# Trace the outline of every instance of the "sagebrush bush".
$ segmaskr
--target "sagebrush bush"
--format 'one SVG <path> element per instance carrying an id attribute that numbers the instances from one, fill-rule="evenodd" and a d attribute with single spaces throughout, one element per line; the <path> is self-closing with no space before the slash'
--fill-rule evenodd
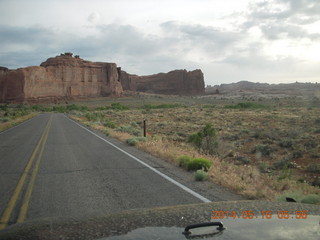
<path id="1" fill-rule="evenodd" d="M 112 129 L 116 128 L 116 124 L 110 120 L 108 120 L 103 123 L 103 124 L 105 127 L 112 128 Z"/>
<path id="2" fill-rule="evenodd" d="M 196 171 L 194 175 L 196 181 L 204 181 L 208 179 L 208 173 L 201 169 L 200 169 Z"/>
<path id="3" fill-rule="evenodd" d="M 96 121 L 100 120 L 104 118 L 104 114 L 99 112 L 89 112 L 84 115 L 87 119 L 89 121 Z"/>
<path id="4" fill-rule="evenodd" d="M 288 197 L 292 198 L 297 202 L 305 203 L 310 204 L 320 204 L 320 195 L 318 194 L 306 194 L 299 192 L 292 192 L 290 193 L 286 193 L 279 195 L 277 199 L 281 201 L 286 201 L 287 196 Z"/>
<path id="5" fill-rule="evenodd" d="M 209 171 L 207 170 L 211 167 L 212 163 L 210 160 L 203 158 L 193 158 L 192 160 L 187 163 L 187 170 L 189 171 L 193 171 L 197 170 L 202 169 L 205 171 Z"/>
<path id="6" fill-rule="evenodd" d="M 251 163 L 251 159 L 249 157 L 245 156 L 240 156 L 236 158 L 237 161 L 242 164 L 250 164 Z"/>
<path id="7" fill-rule="evenodd" d="M 202 130 L 197 133 L 193 134 L 189 136 L 189 142 L 194 144 L 198 149 L 200 151 L 201 151 L 206 154 L 210 154 L 212 155 L 216 153 L 218 144 L 217 145 L 216 135 L 216 131 L 211 124 L 207 124 Z"/>
<path id="8" fill-rule="evenodd" d="M 180 167 L 185 168 L 183 169 L 188 169 L 187 167 L 189 162 L 192 161 L 192 157 L 188 156 L 184 156 L 186 155 L 182 156 L 179 156 L 177 159 Z"/>
<path id="9" fill-rule="evenodd" d="M 257 145 L 256 145 L 252 151 L 252 153 L 261 153 L 261 155 L 266 156 L 270 156 L 271 154 L 274 150 L 268 145 L 259 144 Z"/>
<path id="10" fill-rule="evenodd" d="M 89 110 L 87 106 L 81 106 L 74 104 L 70 104 L 72 105 L 67 105 L 66 110 L 69 111 L 87 111 Z"/>
<path id="11" fill-rule="evenodd" d="M 145 137 L 136 137 L 134 138 L 130 138 L 126 140 L 127 144 L 131 146 L 135 146 L 138 142 L 143 142 L 147 141 L 147 138 Z"/>
<path id="12" fill-rule="evenodd" d="M 142 131 L 143 130 L 139 129 L 139 125 L 137 123 L 133 122 L 129 125 L 126 125 L 118 127 L 116 130 L 117 131 L 121 132 L 128 133 L 135 136 L 140 136 L 142 135 Z"/>
<path id="13" fill-rule="evenodd" d="M 129 107 L 121 104 L 122 103 L 112 103 L 111 105 L 111 109 L 118 110 L 129 110 Z"/>
<path id="14" fill-rule="evenodd" d="M 279 170 L 280 169 L 294 168 L 295 167 L 293 162 L 291 162 L 290 158 L 284 157 L 280 159 L 273 163 L 273 166 L 274 168 Z"/>
<path id="15" fill-rule="evenodd" d="M 251 102 L 243 102 L 239 103 L 235 105 L 226 105 L 225 108 L 230 109 L 264 109 L 268 108 L 268 106 L 261 104 L 259 104 Z"/>
<path id="16" fill-rule="evenodd" d="M 310 163 L 307 167 L 307 171 L 309 172 L 316 173 L 320 173 L 320 164 L 318 163 Z"/>

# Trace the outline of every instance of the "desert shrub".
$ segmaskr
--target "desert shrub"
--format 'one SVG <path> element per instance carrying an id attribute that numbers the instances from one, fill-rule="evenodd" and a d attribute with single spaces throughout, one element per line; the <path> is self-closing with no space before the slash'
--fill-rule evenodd
<path id="1" fill-rule="evenodd" d="M 314 122 L 316 125 L 320 125 L 320 118 L 318 118 L 314 120 Z"/>
<path id="2" fill-rule="evenodd" d="M 215 108 L 215 105 L 213 104 L 209 104 L 201 106 L 204 108 L 210 108 L 208 109 L 212 108 Z"/>
<path id="3" fill-rule="evenodd" d="M 143 107 L 141 108 L 149 110 L 152 109 L 164 109 L 175 108 L 182 107 L 185 105 L 179 104 L 175 103 L 177 104 L 157 104 L 159 105 L 147 104 L 143 105 Z"/>
<path id="4" fill-rule="evenodd" d="M 81 106 L 74 104 L 70 104 L 72 105 L 67 105 L 66 110 L 69 111 L 87 111 L 89 110 L 87 106 Z"/>
<path id="5" fill-rule="evenodd" d="M 8 104 L 1 104 L 0 106 L 0 110 L 5 111 L 9 110 L 8 109 Z"/>
<path id="6" fill-rule="evenodd" d="M 264 156 L 270 156 L 270 155 L 273 151 L 273 149 L 268 145 L 258 144 L 260 145 L 256 145 L 252 151 L 252 153 L 260 153 Z"/>
<path id="7" fill-rule="evenodd" d="M 108 120 L 103 123 L 103 124 L 105 127 L 112 128 L 112 129 L 116 128 L 116 124 L 110 120 Z"/>
<path id="8" fill-rule="evenodd" d="M 237 161 L 242 164 L 250 164 L 251 163 L 251 159 L 249 157 L 245 156 L 240 156 L 236 158 Z"/>
<path id="9" fill-rule="evenodd" d="M 53 112 L 58 112 L 63 113 L 67 112 L 66 107 L 62 106 L 53 106 L 52 109 Z"/>
<path id="10" fill-rule="evenodd" d="M 273 163 L 273 167 L 276 169 L 284 169 L 293 168 L 295 167 L 294 163 L 292 163 L 288 157 L 284 157 L 282 158 L 277 161 Z"/>
<path id="11" fill-rule="evenodd" d="M 286 201 L 286 199 L 287 197 L 292 198 L 297 202 L 312 204 L 320 204 L 320 195 L 316 194 L 307 194 L 307 195 L 303 193 L 299 192 L 292 192 L 290 193 L 285 193 L 281 195 L 279 195 L 277 199 L 281 201 Z"/>
<path id="12" fill-rule="evenodd" d="M 128 133 L 135 136 L 140 136 L 141 134 L 141 129 L 140 129 L 138 124 L 134 122 L 133 121 L 130 125 L 126 125 L 118 127 L 116 130 L 116 131 Z"/>
<path id="13" fill-rule="evenodd" d="M 310 163 L 307 167 L 307 171 L 313 173 L 320 173 L 320 164 L 318 163 Z"/>
<path id="14" fill-rule="evenodd" d="M 208 173 L 201 169 L 200 169 L 196 171 L 194 175 L 196 181 L 204 181 L 208 179 Z"/>
<path id="15" fill-rule="evenodd" d="M 188 156 L 184 156 L 186 155 L 182 156 L 179 156 L 177 159 L 180 167 L 185 168 L 183 169 L 188 169 L 187 167 L 189 162 L 192 161 L 192 157 Z"/>
<path id="16" fill-rule="evenodd" d="M 48 107 L 46 107 L 42 105 L 34 105 L 30 108 L 33 110 L 39 112 L 48 112 L 52 110 Z"/>
<path id="17" fill-rule="evenodd" d="M 195 158 L 193 159 L 187 163 L 187 170 L 189 171 L 193 171 L 197 170 L 202 169 L 205 171 L 208 171 L 212 164 L 212 162 L 207 159 L 203 158 Z"/>
<path id="18" fill-rule="evenodd" d="M 320 195 L 314 194 L 311 194 L 304 196 L 301 201 L 301 203 L 312 204 L 320 204 Z"/>
<path id="19" fill-rule="evenodd" d="M 104 114 L 99 112 L 89 112 L 85 114 L 85 118 L 86 117 L 88 121 L 97 121 L 104 118 Z"/>
<path id="20" fill-rule="evenodd" d="M 261 173 L 264 173 L 268 172 L 268 166 L 266 162 L 262 161 L 261 160 L 258 164 L 258 168 Z"/>
<path id="21" fill-rule="evenodd" d="M 0 122 L 3 123 L 10 121 L 10 118 L 8 117 L 0 117 Z"/>
<path id="22" fill-rule="evenodd" d="M 290 140 L 283 140 L 285 141 L 281 141 L 279 144 L 280 147 L 285 148 L 292 148 L 294 144 L 294 141 Z"/>
<path id="23" fill-rule="evenodd" d="M 299 151 L 295 151 L 292 153 L 292 157 L 296 159 L 297 158 L 299 158 L 303 156 L 303 152 L 298 150 Z"/>
<path id="24" fill-rule="evenodd" d="M 318 145 L 318 143 L 317 142 L 313 140 L 310 140 L 306 142 L 305 141 L 304 146 L 308 149 L 316 148 Z"/>
<path id="25" fill-rule="evenodd" d="M 121 104 L 122 103 L 112 103 L 111 105 L 111 109 L 118 110 L 129 110 L 129 107 Z"/>
<path id="26" fill-rule="evenodd" d="M 316 187 L 320 187 L 320 178 L 318 177 L 314 179 L 311 183 L 311 185 Z"/>
<path id="27" fill-rule="evenodd" d="M 207 124 L 202 130 L 197 133 L 193 134 L 189 136 L 189 142 L 194 144 L 198 149 L 199 151 L 203 151 L 206 154 L 215 154 L 217 149 L 216 132 L 212 125 L 211 124 Z"/>
<path id="28" fill-rule="evenodd" d="M 144 142 L 148 139 L 145 137 L 137 137 L 133 138 L 130 138 L 126 140 L 126 143 L 131 146 L 135 146 L 138 142 Z"/>
<path id="29" fill-rule="evenodd" d="M 259 104 L 251 102 L 243 102 L 233 105 L 226 105 L 225 108 L 230 109 L 263 109 L 268 108 L 268 106 L 261 104 Z"/>

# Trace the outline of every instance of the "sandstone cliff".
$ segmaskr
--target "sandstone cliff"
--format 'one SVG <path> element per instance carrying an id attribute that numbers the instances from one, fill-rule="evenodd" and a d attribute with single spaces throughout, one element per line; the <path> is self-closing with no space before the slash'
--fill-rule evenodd
<path id="1" fill-rule="evenodd" d="M 137 75 L 128 74 L 127 72 L 123 71 L 121 71 L 121 75 L 120 80 L 121 78 L 121 83 L 123 90 L 132 91 L 137 91 L 136 80 L 138 77 Z"/>
<path id="2" fill-rule="evenodd" d="M 161 73 L 153 75 L 146 76 L 142 76 L 138 77 L 138 76 L 133 77 L 136 82 L 136 87 L 137 91 L 154 93 L 161 94 L 187 95 L 200 95 L 205 93 L 205 87 L 203 74 L 201 70 L 188 71 L 184 70 L 176 70 L 166 73 Z"/>
<path id="3" fill-rule="evenodd" d="M 115 96 L 120 96 L 123 90 L 120 81 L 120 73 L 115 63 L 111 63 L 93 62 L 85 61 L 77 56 L 73 57 L 71 53 L 66 53 L 56 57 L 50 58 L 38 67 L 32 67 L 22 68 L 15 70 L 9 70 L 5 68 L 0 68 L 0 102 L 14 102 L 29 101 L 48 98 L 61 98 L 84 97 L 93 97 L 114 95 Z"/>

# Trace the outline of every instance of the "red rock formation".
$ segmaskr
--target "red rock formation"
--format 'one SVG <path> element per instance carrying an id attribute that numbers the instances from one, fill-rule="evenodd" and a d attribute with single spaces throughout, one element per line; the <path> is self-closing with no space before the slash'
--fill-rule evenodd
<path id="1" fill-rule="evenodd" d="M 189 95 L 200 95 L 205 93 L 205 89 L 204 80 L 203 74 L 201 70 L 196 70 L 187 72 L 186 70 L 177 70 L 167 73 L 161 73 L 153 75 L 137 77 L 135 78 L 137 87 L 137 91 L 154 93 L 161 94 L 166 94 Z"/>
<path id="2" fill-rule="evenodd" d="M 22 68 L 15 70 L 9 70 L 5 68 L 0 68 L 0 102 L 17 102 L 34 100 L 48 98 L 92 97 L 105 96 L 113 95 L 118 96 L 122 94 L 122 88 L 116 64 L 112 63 L 105 63 L 85 61 L 78 56 L 75 58 L 72 57 L 72 53 L 66 53 L 54 58 L 50 58 L 38 67 L 32 67 Z"/>
<path id="3" fill-rule="evenodd" d="M 123 71 L 122 72 L 120 68 L 121 73 L 120 74 L 121 84 L 123 88 L 123 90 L 135 91 L 137 90 L 136 81 L 136 80 L 138 77 L 137 75 L 133 75 L 126 73 L 128 72 Z"/>

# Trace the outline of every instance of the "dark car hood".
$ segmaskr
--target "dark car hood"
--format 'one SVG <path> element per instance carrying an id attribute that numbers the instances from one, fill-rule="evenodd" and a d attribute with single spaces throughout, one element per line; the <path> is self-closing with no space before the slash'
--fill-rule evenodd
<path id="1" fill-rule="evenodd" d="M 196 237 L 201 234 L 209 239 L 320 239 L 320 230 L 319 226 L 320 214 L 320 206 L 307 204 L 264 201 L 232 201 L 228 202 L 217 202 L 201 204 L 182 205 L 149 209 L 136 209 L 115 214 L 100 217 L 62 218 L 40 219 L 10 226 L 4 230 L 0 231 L 0 239 L 82 239 L 183 239 Z M 211 221 L 222 221 L 227 230 L 217 231 L 215 227 L 195 230 L 192 234 L 186 235 L 182 234 L 186 225 Z M 213 211 L 233 212 L 238 216 L 235 218 L 212 219 Z M 279 219 L 277 211 L 287 211 L 291 214 L 289 219 Z M 308 215 L 306 219 L 296 219 L 295 215 L 297 211 L 306 211 Z M 273 216 L 269 219 L 262 219 L 261 214 L 262 211 L 271 211 Z M 241 214 L 250 210 L 255 216 L 251 219 L 247 219 Z"/>

